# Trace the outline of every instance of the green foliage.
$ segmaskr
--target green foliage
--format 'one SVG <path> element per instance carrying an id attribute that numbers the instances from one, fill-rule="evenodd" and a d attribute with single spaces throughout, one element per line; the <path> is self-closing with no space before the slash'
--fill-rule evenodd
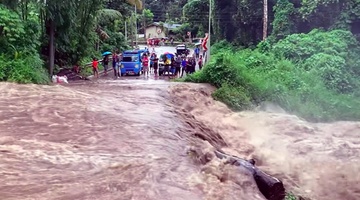
<path id="1" fill-rule="evenodd" d="M 345 59 L 339 56 L 326 54 L 322 53 L 318 53 L 305 60 L 303 65 L 304 69 L 308 70 L 312 73 L 317 73 L 323 80 L 328 89 L 334 90 L 340 93 L 347 93 L 352 92 L 355 86 L 352 79 L 354 78 L 346 68 L 346 63 Z"/>
<path id="2" fill-rule="evenodd" d="M 211 46 L 211 53 L 213 54 L 217 54 L 224 51 L 234 51 L 236 50 L 235 46 L 232 45 L 232 44 L 225 40 L 222 40 L 218 42 Z"/>
<path id="3" fill-rule="evenodd" d="M 287 193 L 286 198 L 285 196 L 285 200 L 297 200 L 297 197 L 293 194 L 291 193 Z"/>
<path id="4" fill-rule="evenodd" d="M 206 30 L 205 32 L 208 32 L 208 21 L 202 19 L 208 19 L 209 15 L 208 13 L 209 11 L 209 0 L 189 0 L 184 6 L 182 10 L 183 10 L 183 20 L 189 22 L 190 26 L 194 29 L 192 33 L 193 35 L 197 35 L 199 37 L 203 37 L 204 34 L 204 30 Z"/>
<path id="5" fill-rule="evenodd" d="M 266 39 L 268 40 L 261 41 L 257 46 L 258 50 L 263 53 L 268 52 L 272 49 L 272 42 L 268 41 L 271 39 Z M 274 39 L 271 40 L 274 41 Z"/>
<path id="6" fill-rule="evenodd" d="M 314 30 L 307 34 L 293 34 L 280 41 L 273 46 L 273 52 L 279 57 L 285 57 L 299 63 L 299 66 L 312 73 L 317 73 L 323 80 L 327 88 L 343 93 L 350 93 L 354 91 L 356 84 L 354 80 L 356 78 L 352 75 L 359 75 L 360 65 L 358 56 L 360 51 L 359 44 L 353 35 L 349 31 L 335 30 L 328 32 L 318 30 Z"/>
<path id="7" fill-rule="evenodd" d="M 203 73 L 199 71 L 196 72 L 188 76 L 186 76 L 186 79 L 185 77 L 184 81 L 186 80 L 187 82 L 202 83 L 206 83 L 208 80 L 205 73 Z"/>
<path id="8" fill-rule="evenodd" d="M 223 102 L 229 106 L 231 108 L 235 110 L 245 110 L 251 107 L 251 102 L 248 94 L 245 93 L 243 88 L 239 88 L 230 86 L 226 84 L 225 84 L 222 86 L 212 94 L 215 100 L 218 100 Z"/>
<path id="9" fill-rule="evenodd" d="M 248 0 L 246 1 L 235 1 L 213 0 L 213 14 L 212 18 L 213 28 L 212 26 L 213 32 L 212 41 L 217 40 L 217 41 L 225 39 L 228 41 L 240 46 L 245 46 L 247 47 L 256 45 L 262 38 L 263 1 Z M 272 8 L 272 3 L 273 2 L 269 1 L 269 7 Z"/>
<path id="10" fill-rule="evenodd" d="M 123 34 L 121 33 L 107 31 L 110 37 L 110 38 L 105 41 L 104 40 L 104 44 L 101 46 L 101 50 L 102 52 L 109 51 L 113 51 L 113 50 L 117 49 L 121 51 L 125 50 L 130 48 L 129 45 L 125 43 L 125 38 Z"/>
<path id="11" fill-rule="evenodd" d="M 20 16 L 14 11 L 9 10 L 4 7 L 0 5 L 0 46 L 2 46 L 0 53 L 15 55 L 17 51 L 22 51 L 28 53 L 35 54 L 40 45 L 39 36 L 40 38 L 40 27 L 38 23 L 35 18 L 30 18 L 25 21 L 21 20 Z"/>
<path id="12" fill-rule="evenodd" d="M 13 56 L 18 47 L 17 42 L 17 41 L 24 37 L 25 37 L 25 29 L 24 25 L 21 20 L 19 15 L 14 11 L 12 11 L 8 9 L 1 5 L 0 6 L 0 44 L 1 48 L 0 49 L 0 53 L 6 53 L 13 52 Z"/>
<path id="13" fill-rule="evenodd" d="M 337 55 L 342 57 L 345 59 L 351 58 L 348 56 L 354 56 L 347 50 L 358 52 L 359 50 L 358 48 L 359 44 L 356 40 L 354 36 L 348 31 L 339 30 L 335 30 L 327 32 L 315 29 L 307 34 L 294 34 L 290 35 L 284 39 L 275 44 L 273 49 L 275 53 L 279 56 L 283 56 L 286 58 L 291 59 L 296 61 L 300 61 L 308 58 L 316 53 L 325 53 L 331 55 Z"/>
<path id="14" fill-rule="evenodd" d="M 150 9 L 153 13 L 155 13 L 154 17 L 154 21 L 158 22 L 163 21 L 172 21 L 176 23 L 180 23 L 182 20 L 182 12 L 184 5 L 189 1 L 187 0 L 157 0 L 155 1 L 145 1 L 145 4 L 146 8 Z"/>
<path id="15" fill-rule="evenodd" d="M 113 23 L 114 21 L 122 18 L 122 14 L 119 11 L 111 9 L 100 9 L 98 13 L 98 24 L 100 24 L 102 26 L 109 24 L 109 23 Z"/>
<path id="16" fill-rule="evenodd" d="M 0 81 L 7 81 L 21 83 L 27 83 L 46 84 L 50 82 L 46 71 L 43 67 L 43 62 L 38 56 L 32 55 L 34 56 L 28 56 L 20 57 L 16 59 L 10 59 L 4 56 L 0 56 Z"/>
<path id="17" fill-rule="evenodd" d="M 173 31 L 174 36 L 175 40 L 181 41 L 185 41 L 187 32 L 193 32 L 191 33 L 198 32 L 196 31 L 198 30 L 193 27 L 188 23 L 185 23 L 183 24 L 179 27 L 174 30 Z"/>
<path id="18" fill-rule="evenodd" d="M 146 9 L 143 10 L 141 15 L 138 15 L 139 20 L 143 21 L 144 19 L 146 22 L 146 24 L 148 24 L 152 23 L 154 18 L 154 14 L 150 11 L 152 10 Z"/>
<path id="19" fill-rule="evenodd" d="M 359 91 L 360 82 L 353 69 L 360 65 L 350 67 L 348 63 L 359 63 L 359 59 L 350 53 L 350 49 L 355 48 L 356 40 L 345 31 L 334 31 L 327 33 L 319 31 L 314 31 L 308 34 L 292 35 L 274 44 L 274 47 L 268 46 L 269 52 L 263 49 L 234 51 L 230 44 L 214 44 L 212 59 L 201 71 L 187 77 L 185 81 L 210 83 L 219 88 L 214 94 L 215 98 L 222 101 L 235 110 L 243 110 L 251 107 L 249 102 L 256 105 L 263 101 L 271 101 L 278 104 L 289 112 L 311 121 L 360 120 L 360 106 Z M 266 43 L 258 46 L 264 47 Z"/>
<path id="20" fill-rule="evenodd" d="M 294 23 L 291 18 L 295 17 L 294 15 L 295 11 L 294 6 L 289 0 L 278 0 L 273 8 L 274 12 L 275 12 L 274 16 L 274 20 L 272 23 L 273 27 L 272 34 L 272 40 L 277 41 L 294 32 L 295 32 L 294 27 Z"/>
<path id="21" fill-rule="evenodd" d="M 31 83 L 44 84 L 49 83 L 49 78 L 46 71 L 43 67 L 43 63 L 37 51 L 40 45 L 39 36 L 40 38 L 40 27 L 35 18 L 31 17 L 24 21 L 17 12 L 8 9 L 1 5 L 0 6 L 0 81 L 7 81 L 21 83 Z"/>

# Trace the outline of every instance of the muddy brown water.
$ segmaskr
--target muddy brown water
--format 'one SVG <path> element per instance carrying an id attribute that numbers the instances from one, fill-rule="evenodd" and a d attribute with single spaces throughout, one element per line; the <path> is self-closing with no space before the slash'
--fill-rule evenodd
<path id="1" fill-rule="evenodd" d="M 198 163 L 195 155 L 187 154 L 189 149 L 194 149 L 200 154 L 211 152 L 215 146 L 223 148 L 226 152 L 243 157 L 253 157 L 257 159 L 260 168 L 282 179 L 288 189 L 313 199 L 342 199 L 347 200 L 360 199 L 359 171 L 360 123 L 354 122 L 340 122 L 332 124 L 310 124 L 290 115 L 265 112 L 253 112 L 233 113 L 222 104 L 213 100 L 210 95 L 213 88 L 203 85 L 172 83 L 161 80 L 102 80 L 95 82 L 77 82 L 67 85 L 43 86 L 0 83 L 0 199 L 49 199 L 156 200 L 188 200 L 207 199 L 211 200 L 242 199 L 264 199 L 257 189 L 252 179 L 246 172 L 225 164 L 216 158 L 205 165 Z M 212 144 L 193 137 L 195 135 L 202 135 L 213 140 Z"/>

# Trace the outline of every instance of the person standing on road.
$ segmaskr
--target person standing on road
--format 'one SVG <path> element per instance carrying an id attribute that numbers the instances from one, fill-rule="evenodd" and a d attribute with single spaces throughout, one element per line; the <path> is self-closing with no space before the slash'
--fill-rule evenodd
<path id="1" fill-rule="evenodd" d="M 121 77 L 121 68 L 122 56 L 122 52 L 121 54 L 118 50 L 117 55 L 117 63 L 118 77 Z"/>
<path id="2" fill-rule="evenodd" d="M 186 74 L 190 74 L 192 71 L 192 58 L 190 57 L 189 56 L 186 64 Z"/>
<path id="3" fill-rule="evenodd" d="M 154 73 L 154 59 L 156 58 L 156 54 L 154 53 L 152 53 L 150 59 L 150 74 Z"/>
<path id="4" fill-rule="evenodd" d="M 104 73 L 106 76 L 107 74 L 108 67 L 109 61 L 109 55 L 105 55 L 103 58 Z"/>
<path id="5" fill-rule="evenodd" d="M 190 66 L 191 66 L 190 70 L 190 74 L 194 73 L 195 71 L 196 65 L 196 61 L 194 57 L 191 58 Z"/>
<path id="6" fill-rule="evenodd" d="M 169 77 L 170 75 L 170 70 L 171 62 L 169 58 L 168 59 L 167 55 L 164 55 L 164 70 L 163 75 L 165 75 L 167 71 L 168 75 Z"/>
<path id="7" fill-rule="evenodd" d="M 203 62 L 203 58 L 201 54 L 198 61 L 199 70 L 203 69 L 202 68 Z"/>
<path id="8" fill-rule="evenodd" d="M 145 77 L 149 77 L 150 76 L 149 73 L 149 60 L 147 54 L 144 54 L 142 60 L 142 62 L 144 74 Z"/>
<path id="9" fill-rule="evenodd" d="M 182 71 L 180 79 L 181 78 L 182 78 L 185 72 L 186 72 L 187 62 L 185 58 L 184 57 L 181 64 L 182 66 Z"/>
<path id="10" fill-rule="evenodd" d="M 118 58 L 117 53 L 119 52 L 114 51 L 112 55 L 112 65 L 114 73 L 114 77 L 117 78 L 117 72 L 118 74 L 117 66 Z"/>
<path id="11" fill-rule="evenodd" d="M 99 78 L 98 62 L 98 61 L 94 56 L 92 63 L 92 65 L 93 73 L 94 77 Z"/>
<path id="12" fill-rule="evenodd" d="M 198 46 L 197 46 L 194 51 L 196 59 L 198 59 L 200 54 L 200 50 Z"/>
<path id="13" fill-rule="evenodd" d="M 171 78 L 175 78 L 176 66 L 176 62 L 174 57 L 172 57 L 171 60 L 171 69 L 170 69 L 172 76 L 171 74 Z M 169 76 L 170 78 L 170 75 Z"/>
<path id="14" fill-rule="evenodd" d="M 155 42 L 153 38 L 151 41 L 152 51 L 155 52 Z"/>
<path id="15" fill-rule="evenodd" d="M 181 61 L 182 63 L 181 57 L 179 54 L 176 58 L 175 63 L 176 61 L 176 64 L 175 77 L 178 78 L 180 77 L 181 69 Z"/>
<path id="16" fill-rule="evenodd" d="M 158 59 L 156 54 L 154 54 L 154 58 L 153 65 L 155 77 L 159 76 L 158 75 L 158 60 L 160 59 Z"/>

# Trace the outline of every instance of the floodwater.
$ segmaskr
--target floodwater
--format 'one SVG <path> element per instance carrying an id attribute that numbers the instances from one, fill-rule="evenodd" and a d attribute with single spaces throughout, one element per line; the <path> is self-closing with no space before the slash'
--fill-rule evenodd
<path id="1" fill-rule="evenodd" d="M 360 123 L 352 122 L 340 122 L 332 124 L 310 124 L 290 115 L 264 112 L 255 112 L 233 113 L 222 104 L 213 100 L 210 95 L 213 88 L 206 85 L 175 83 L 162 80 L 125 79 L 119 80 L 102 80 L 90 82 L 77 82 L 67 85 L 43 86 L 0 83 L 0 199 L 13 200 L 42 199 L 87 200 L 99 199 L 106 200 L 234 200 L 265 200 L 250 177 L 242 170 L 225 164 L 215 157 L 207 165 L 199 162 L 199 157 L 221 147 L 225 152 L 246 158 L 254 157 L 261 169 L 281 179 L 289 190 L 312 199 L 334 199 L 351 200 L 360 199 L 360 166 L 359 160 L 360 140 L 357 134 L 360 133 Z M 199 134 L 211 142 L 199 139 Z M 188 154 L 190 148 L 195 154 Z"/>

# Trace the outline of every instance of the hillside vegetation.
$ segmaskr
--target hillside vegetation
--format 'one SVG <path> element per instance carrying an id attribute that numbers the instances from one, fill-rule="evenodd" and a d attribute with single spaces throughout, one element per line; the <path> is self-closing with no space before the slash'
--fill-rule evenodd
<path id="1" fill-rule="evenodd" d="M 80 0 L 56 1 L 52 0 L 46 1 L 29 0 L 25 1 L 5 0 L 0 0 L 0 81 L 7 81 L 21 83 L 28 83 L 45 84 L 50 82 L 49 77 L 57 72 L 62 68 L 71 67 L 77 64 L 86 63 L 90 62 L 94 56 L 100 58 L 103 51 L 112 51 L 116 49 L 123 50 L 129 48 L 124 36 L 125 22 L 130 22 L 133 9 L 126 1 L 88 0 Z M 89 70 L 83 69 L 83 73 Z M 49 50 L 53 48 L 53 53 Z"/>
<path id="2" fill-rule="evenodd" d="M 213 95 L 216 99 L 222 101 L 235 110 L 244 110 L 249 109 L 263 101 L 270 101 L 278 104 L 289 112 L 312 121 L 353 120 L 360 120 L 360 83 L 359 79 L 360 71 L 360 47 L 358 42 L 351 32 L 343 30 L 321 31 L 316 29 L 306 34 L 292 34 L 274 43 L 268 41 L 262 42 L 254 49 L 242 49 L 232 46 L 230 43 L 223 41 L 212 46 L 212 60 L 203 70 L 187 77 L 185 81 L 210 83 L 219 88 Z"/>

